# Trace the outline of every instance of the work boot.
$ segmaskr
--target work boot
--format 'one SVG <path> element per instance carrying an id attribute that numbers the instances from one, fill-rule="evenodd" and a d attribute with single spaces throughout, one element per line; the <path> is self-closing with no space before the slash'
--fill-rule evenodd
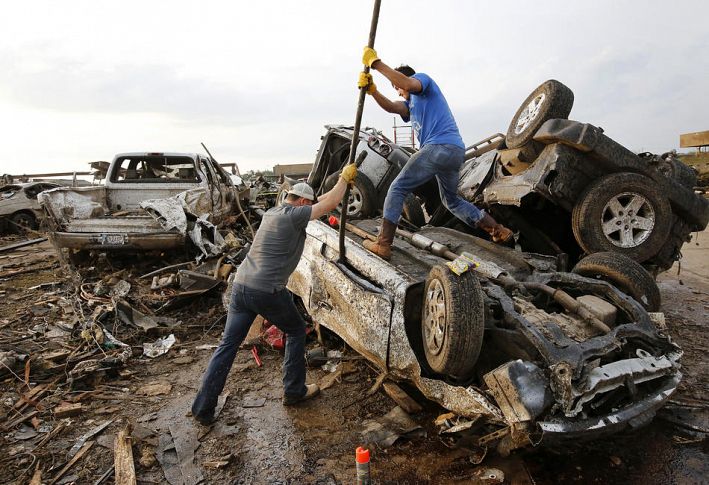
<path id="1" fill-rule="evenodd" d="M 294 405 L 301 402 L 309 399 L 316 396 L 320 393 L 320 387 L 316 384 L 306 384 L 306 393 L 302 396 L 296 396 L 288 395 L 284 394 L 283 399 L 283 405 L 288 406 Z"/>
<path id="2" fill-rule="evenodd" d="M 396 231 L 397 225 L 384 217 L 382 220 L 382 225 L 376 241 L 365 240 L 362 245 L 368 250 L 386 260 L 389 260 L 391 256 L 391 247 L 394 237 Z"/>
<path id="3" fill-rule="evenodd" d="M 510 240 L 514 233 L 509 229 L 501 224 L 497 223 L 493 217 L 486 213 L 485 212 L 483 218 L 477 222 L 477 227 L 489 234 L 495 243 L 504 243 Z"/>
<path id="4" fill-rule="evenodd" d="M 210 426 L 215 423 L 215 419 L 213 414 L 208 416 L 196 415 L 193 414 L 193 418 L 200 424 L 204 426 Z"/>

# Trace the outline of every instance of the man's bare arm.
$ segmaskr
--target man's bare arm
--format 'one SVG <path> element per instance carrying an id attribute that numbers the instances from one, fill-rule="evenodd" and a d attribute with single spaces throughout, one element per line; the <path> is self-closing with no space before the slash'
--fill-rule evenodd
<path id="1" fill-rule="evenodd" d="M 327 193 L 320 197 L 318 202 L 312 206 L 310 220 L 318 219 L 337 207 L 337 205 L 341 202 L 344 195 L 347 184 L 341 176 L 334 187 L 329 191 Z"/>
<path id="2" fill-rule="evenodd" d="M 409 120 L 409 111 L 407 105 L 402 101 L 392 101 L 382 94 L 376 89 L 371 95 L 380 107 L 386 111 L 391 113 L 398 114 L 405 120 Z"/>
<path id="3" fill-rule="evenodd" d="M 386 77 L 391 82 L 395 85 L 411 93 L 418 93 L 422 91 L 423 87 L 420 81 L 416 78 L 407 76 L 393 69 L 382 61 L 378 60 L 372 64 L 372 68 L 376 70 Z"/>

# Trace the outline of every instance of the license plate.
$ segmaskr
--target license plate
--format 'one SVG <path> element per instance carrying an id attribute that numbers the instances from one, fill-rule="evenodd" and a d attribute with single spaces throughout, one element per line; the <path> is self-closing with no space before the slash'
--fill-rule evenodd
<path id="1" fill-rule="evenodd" d="M 126 241 L 125 235 L 119 234 L 102 234 L 99 238 L 99 243 L 103 245 L 125 245 Z"/>

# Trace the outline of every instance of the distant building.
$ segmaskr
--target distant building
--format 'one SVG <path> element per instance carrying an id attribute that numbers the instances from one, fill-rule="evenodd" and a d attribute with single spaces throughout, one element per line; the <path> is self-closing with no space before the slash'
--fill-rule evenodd
<path id="1" fill-rule="evenodd" d="M 680 136 L 680 148 L 697 148 L 699 152 L 704 152 L 708 151 L 709 143 L 709 131 L 705 131 L 701 132 L 697 132 L 682 134 Z"/>
<path id="2" fill-rule="evenodd" d="M 307 177 L 312 169 L 313 165 L 312 163 L 305 163 L 301 164 L 278 164 L 273 167 L 273 171 L 274 175 L 278 177 L 283 176 L 287 176 L 291 178 L 303 178 Z"/>

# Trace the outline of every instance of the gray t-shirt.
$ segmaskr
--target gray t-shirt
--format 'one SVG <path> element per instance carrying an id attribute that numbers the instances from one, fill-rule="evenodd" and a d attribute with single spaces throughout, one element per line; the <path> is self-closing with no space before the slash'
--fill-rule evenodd
<path id="1" fill-rule="evenodd" d="M 272 208 L 265 213 L 247 256 L 238 269 L 235 282 L 252 289 L 269 292 L 274 292 L 284 288 L 291 274 L 295 269 L 303 251 L 306 233 L 305 228 L 309 222 L 312 211 L 312 206 L 302 206 L 296 207 L 284 202 L 281 206 Z"/>

